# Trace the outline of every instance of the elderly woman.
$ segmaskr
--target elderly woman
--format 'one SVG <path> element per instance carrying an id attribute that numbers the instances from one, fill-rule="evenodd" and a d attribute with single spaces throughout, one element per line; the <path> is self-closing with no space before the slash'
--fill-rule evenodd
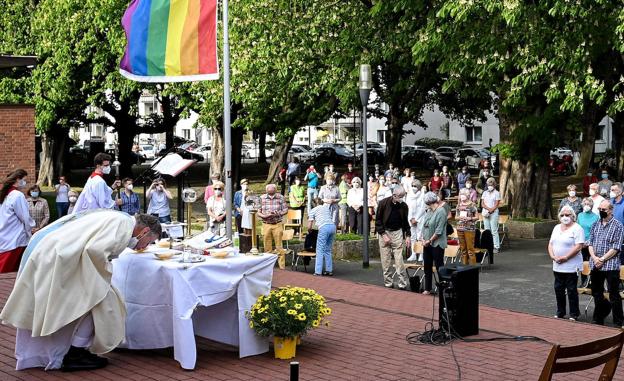
<path id="1" fill-rule="evenodd" d="M 352 188 L 348 190 L 347 197 L 349 227 L 350 233 L 355 233 L 361 235 L 363 234 L 363 213 L 364 215 L 363 200 L 364 196 L 362 186 L 362 182 L 359 177 L 353 177 L 351 182 Z"/>
<path id="2" fill-rule="evenodd" d="M 457 230 L 461 253 L 462 253 L 462 262 L 465 264 L 476 264 L 476 259 L 474 247 L 475 235 L 475 223 L 478 219 L 478 210 L 476 205 L 469 198 L 470 193 L 468 189 L 462 188 L 459 192 L 459 198 L 456 210 L 455 218 L 457 222 L 456 226 Z"/>
<path id="3" fill-rule="evenodd" d="M 548 246 L 548 253 L 553 261 L 554 284 L 557 306 L 556 318 L 564 318 L 566 315 L 566 292 L 568 297 L 570 317 L 570 320 L 577 320 L 580 314 L 577 287 L 578 279 L 577 272 L 582 269 L 582 260 L 581 250 L 585 242 L 585 238 L 583 229 L 580 225 L 576 223 L 576 215 L 572 207 L 566 205 L 559 212 L 559 220 L 561 223 L 554 227 Z"/>
<path id="4" fill-rule="evenodd" d="M 31 218 L 35 221 L 35 225 L 32 229 L 33 234 L 44 227 L 49 223 L 50 217 L 49 206 L 47 200 L 41 197 L 41 188 L 37 185 L 33 185 L 28 192 L 29 197 L 27 197 L 28 208 Z"/>
<path id="5" fill-rule="evenodd" d="M 468 177 L 465 182 L 465 189 L 468 189 L 469 193 L 469 198 L 473 203 L 477 204 L 478 200 L 478 193 L 475 188 L 474 189 L 472 178 Z"/>
<path id="6" fill-rule="evenodd" d="M 207 230 L 210 230 L 214 235 L 224 236 L 226 231 L 226 226 L 225 222 L 226 218 L 226 201 L 224 195 L 224 191 L 225 185 L 219 181 L 215 181 L 213 184 L 213 188 L 214 194 L 210 196 L 206 204 L 207 213 L 209 217 L 207 224 Z"/>
<path id="7" fill-rule="evenodd" d="M 559 210 L 560 212 L 562 208 L 567 205 L 571 207 L 574 211 L 577 216 L 582 212 L 582 203 L 580 198 L 576 194 L 576 185 L 571 184 L 567 186 L 568 196 L 560 201 Z"/>
<path id="8" fill-rule="evenodd" d="M 424 291 L 423 294 L 427 295 L 431 293 L 432 283 L 432 267 L 434 263 L 437 269 L 443 267 L 444 251 L 447 245 L 446 227 L 447 223 L 447 211 L 441 207 L 438 196 L 434 192 L 429 192 L 424 195 L 424 202 L 428 209 L 424 215 L 423 222 L 422 238 L 424 251 L 423 256 L 425 279 Z"/>
<path id="9" fill-rule="evenodd" d="M 66 214 L 72 214 L 74 208 L 78 198 L 79 194 L 78 192 L 72 190 L 68 192 L 68 198 L 69 202 L 68 213 Z"/>
<path id="10" fill-rule="evenodd" d="M 422 190 L 423 187 L 421 182 L 413 178 L 410 189 L 406 196 L 406 203 L 408 207 L 408 217 L 411 233 L 411 247 L 414 248 L 414 243 L 418 240 L 422 233 L 423 218 L 426 208 L 423 199 L 424 193 Z M 406 260 L 411 261 L 417 261 L 417 255 L 421 253 L 412 252 L 411 256 Z"/>
<path id="11" fill-rule="evenodd" d="M 318 234 L 316 246 L 316 253 L 317 253 L 314 276 L 318 276 L 322 275 L 333 276 L 332 246 L 336 235 L 336 226 L 332 216 L 331 205 L 328 201 L 323 202 L 317 199 L 315 202 L 317 206 L 310 211 L 308 218 L 308 231 L 310 231 L 315 223 L 318 229 Z"/>
<path id="12" fill-rule="evenodd" d="M 583 228 L 584 232 L 584 236 L 585 242 L 581 251 L 582 255 L 583 261 L 589 261 L 590 255 L 588 247 L 588 243 L 590 238 L 590 233 L 592 225 L 600 219 L 599 215 L 593 212 L 593 208 L 594 206 L 592 198 L 587 197 L 582 200 L 582 212 L 577 215 L 577 223 Z M 581 275 L 581 283 L 585 284 L 587 279 L 587 275 Z"/>
<path id="13" fill-rule="evenodd" d="M 498 210 L 501 198 L 500 194 L 496 188 L 496 180 L 491 177 L 487 179 L 486 184 L 487 188 L 483 192 L 481 196 L 481 200 L 482 214 L 484 222 L 484 228 L 491 231 L 494 242 L 494 248 L 493 253 L 498 253 L 500 249 L 500 240 L 498 231 L 499 229 L 498 223 L 499 219 L 499 210 Z"/>
<path id="14" fill-rule="evenodd" d="M 338 186 L 336 186 L 335 181 L 336 177 L 333 171 L 333 164 L 328 171 L 325 176 L 325 185 L 322 186 L 319 192 L 318 198 L 325 203 L 331 204 L 330 206 L 335 224 L 338 225 L 338 203 L 341 199 L 341 195 Z"/>

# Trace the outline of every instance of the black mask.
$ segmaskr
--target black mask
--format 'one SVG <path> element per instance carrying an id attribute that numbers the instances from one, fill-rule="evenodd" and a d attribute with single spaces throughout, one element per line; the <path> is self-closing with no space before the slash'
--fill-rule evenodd
<path id="1" fill-rule="evenodd" d="M 608 212 L 604 211 L 599 211 L 599 212 L 601 219 L 606 219 L 608 215 Z"/>

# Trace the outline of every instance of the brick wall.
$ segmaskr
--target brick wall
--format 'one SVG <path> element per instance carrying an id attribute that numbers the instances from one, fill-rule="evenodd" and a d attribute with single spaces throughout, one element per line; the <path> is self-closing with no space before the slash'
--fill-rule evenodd
<path id="1" fill-rule="evenodd" d="M 4 178 L 12 171 L 19 168 L 25 169 L 28 173 L 28 183 L 33 184 L 36 177 L 35 166 L 35 111 L 34 106 L 26 105 L 0 105 L 0 178 Z"/>

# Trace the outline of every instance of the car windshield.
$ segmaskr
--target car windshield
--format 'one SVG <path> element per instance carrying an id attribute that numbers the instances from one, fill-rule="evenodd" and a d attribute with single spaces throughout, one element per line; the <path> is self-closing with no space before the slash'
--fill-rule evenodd
<path id="1" fill-rule="evenodd" d="M 352 154 L 353 153 L 349 150 L 345 148 L 339 146 L 335 147 L 336 154 L 347 156 L 351 156 Z"/>
<path id="2" fill-rule="evenodd" d="M 141 146 L 143 150 L 153 150 L 153 146 L 151 145 L 143 145 Z"/>

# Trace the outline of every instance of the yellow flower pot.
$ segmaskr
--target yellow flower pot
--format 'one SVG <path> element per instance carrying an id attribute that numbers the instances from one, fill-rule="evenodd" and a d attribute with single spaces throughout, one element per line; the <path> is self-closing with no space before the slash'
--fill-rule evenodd
<path id="1" fill-rule="evenodd" d="M 284 338 L 282 337 L 274 337 L 274 346 L 275 358 L 280 359 L 290 359 L 295 357 L 296 353 L 296 346 L 297 338 L 293 337 Z"/>

